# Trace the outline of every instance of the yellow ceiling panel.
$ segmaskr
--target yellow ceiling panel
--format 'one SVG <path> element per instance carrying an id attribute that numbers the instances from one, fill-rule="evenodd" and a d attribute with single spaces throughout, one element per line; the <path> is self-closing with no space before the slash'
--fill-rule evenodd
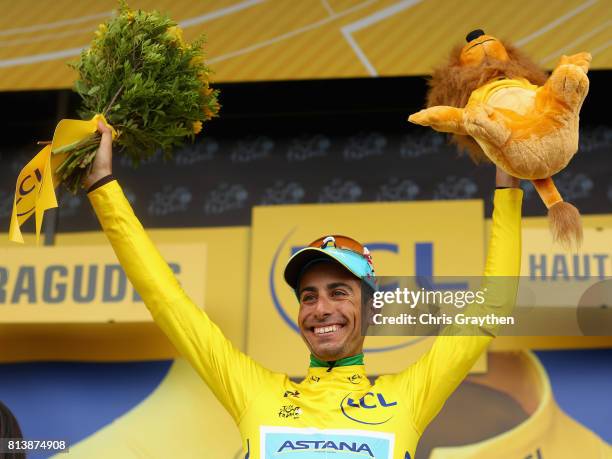
<path id="1" fill-rule="evenodd" d="M 186 38 L 191 40 L 203 32 L 208 36 L 206 51 L 217 81 L 238 81 L 384 75 L 424 75 L 443 62 L 452 46 L 462 42 L 466 33 L 479 26 L 495 36 L 512 40 L 548 69 L 554 65 L 561 54 L 586 50 L 594 53 L 593 68 L 611 68 L 612 16 L 609 0 L 462 0 L 300 0 L 133 0 L 132 8 L 155 9 L 166 12 L 183 26 Z M 14 90 L 70 87 L 75 75 L 66 65 L 89 43 L 98 24 L 111 17 L 118 4 L 111 0 L 84 1 L 66 0 L 24 0 L 17 2 L 3 2 L 3 13 L 0 19 L 0 90 Z"/>

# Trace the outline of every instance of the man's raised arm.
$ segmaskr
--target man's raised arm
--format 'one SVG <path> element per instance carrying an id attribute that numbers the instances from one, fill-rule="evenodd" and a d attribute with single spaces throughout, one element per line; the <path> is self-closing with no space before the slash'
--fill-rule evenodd
<path id="1" fill-rule="evenodd" d="M 483 328 L 469 332 L 464 328 L 458 329 L 459 325 L 450 325 L 444 329 L 435 340 L 431 349 L 416 362 L 404 371 L 394 376 L 395 381 L 404 395 L 413 415 L 414 425 L 420 434 L 441 409 L 447 399 L 466 376 L 479 357 L 486 349 L 496 331 L 495 327 Z M 491 313 L 502 315 L 510 313 L 514 305 L 521 262 L 521 217 L 522 191 L 519 187 L 519 181 L 498 169 L 496 179 L 496 189 L 494 197 L 493 223 L 488 248 L 484 282 L 482 288 L 487 288 L 484 305 L 475 308 L 469 307 L 465 314 L 484 315 Z"/>
<path id="2" fill-rule="evenodd" d="M 90 176 L 83 183 L 102 227 L 130 281 L 141 296 L 156 322 L 183 356 L 187 359 L 205 381 L 237 422 L 242 413 L 258 390 L 272 374 L 261 367 L 231 344 L 203 310 L 193 303 L 183 290 L 169 267 L 145 232 L 124 195 L 118 183 L 112 176 L 112 141 L 109 129 L 100 122 L 99 129 L 103 136 Z"/>

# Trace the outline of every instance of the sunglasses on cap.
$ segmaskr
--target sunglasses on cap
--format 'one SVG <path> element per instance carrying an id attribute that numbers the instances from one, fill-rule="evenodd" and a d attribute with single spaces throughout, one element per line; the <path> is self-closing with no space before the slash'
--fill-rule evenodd
<path id="1" fill-rule="evenodd" d="M 331 247 L 344 250 L 349 250 L 362 256 L 367 260 L 370 265 L 372 265 L 372 258 L 370 253 L 366 246 L 363 245 L 357 241 L 349 237 L 341 235 L 329 235 L 317 239 L 309 244 L 308 247 L 324 249 Z"/>

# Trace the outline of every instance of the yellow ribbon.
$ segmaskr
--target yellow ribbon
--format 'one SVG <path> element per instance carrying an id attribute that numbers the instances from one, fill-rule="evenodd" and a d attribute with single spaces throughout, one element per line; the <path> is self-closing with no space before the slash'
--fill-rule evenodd
<path id="1" fill-rule="evenodd" d="M 113 139 L 118 135 L 102 114 L 97 114 L 88 121 L 65 119 L 61 120 L 56 127 L 51 144 L 44 147 L 21 171 L 18 177 L 16 186 L 13 209 L 10 223 L 9 238 L 12 242 L 24 243 L 20 227 L 34 214 L 36 219 L 36 241 L 39 242 L 43 219 L 43 215 L 46 210 L 57 207 L 57 201 L 54 188 L 58 185 L 55 171 L 65 158 L 66 154 L 52 155 L 52 151 L 84 139 L 97 131 L 98 120 L 100 120 L 112 130 Z"/>

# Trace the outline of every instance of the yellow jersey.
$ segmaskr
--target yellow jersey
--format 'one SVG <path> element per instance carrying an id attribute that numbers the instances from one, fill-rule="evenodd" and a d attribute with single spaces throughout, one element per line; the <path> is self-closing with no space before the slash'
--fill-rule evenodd
<path id="1" fill-rule="evenodd" d="M 190 300 L 136 218 L 118 183 L 112 181 L 92 191 L 88 195 L 104 231 L 128 277 L 145 302 L 155 321 L 206 383 L 237 424 L 241 434 L 245 458 L 325 459 L 371 458 L 382 459 L 413 459 L 420 436 L 490 342 L 492 336 L 452 336 L 452 330 L 436 338 L 431 349 L 416 362 L 397 374 L 381 376 L 371 383 L 362 364 L 330 367 L 311 367 L 303 380 L 294 383 L 287 375 L 267 370 L 232 345 L 204 311 Z M 490 239 L 485 276 L 518 276 L 520 271 L 522 190 L 504 189 L 495 191 L 492 235 Z M 506 310 L 513 306 L 514 295 L 506 295 L 499 303 L 486 305 L 491 308 Z"/>

